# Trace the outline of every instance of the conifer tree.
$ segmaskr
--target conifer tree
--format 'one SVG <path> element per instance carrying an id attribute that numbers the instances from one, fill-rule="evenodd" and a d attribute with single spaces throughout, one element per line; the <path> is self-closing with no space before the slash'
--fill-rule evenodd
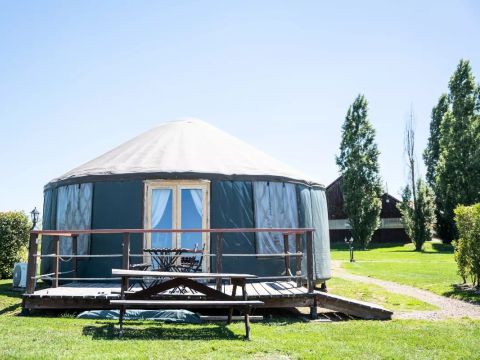
<path id="1" fill-rule="evenodd" d="M 443 116 L 440 124 L 439 149 L 439 156 L 435 174 L 435 191 L 437 198 L 439 231 L 444 240 L 451 241 L 456 235 L 454 220 L 454 208 L 459 205 L 471 205 L 480 200 L 480 89 L 476 82 L 469 61 L 461 60 L 449 83 L 449 109 Z"/>
<path id="2" fill-rule="evenodd" d="M 432 110 L 431 116 L 430 131 L 427 147 L 423 154 L 424 161 L 427 169 L 426 178 L 429 185 L 434 187 L 438 161 L 440 153 L 440 147 L 439 143 L 440 139 L 440 127 L 443 118 L 449 109 L 449 100 L 447 94 L 442 94 L 436 106 Z"/>
<path id="3" fill-rule="evenodd" d="M 360 244 L 361 248 L 366 249 L 375 230 L 379 227 L 380 219 L 382 189 L 379 174 L 379 166 L 378 162 L 379 152 L 375 140 L 375 131 L 369 121 L 368 116 L 368 103 L 363 95 L 359 95 L 349 108 L 342 129 L 342 137 L 340 149 L 340 155 L 336 157 L 336 161 L 342 175 L 342 191 L 344 199 L 344 209 L 347 215 L 355 242 Z"/>

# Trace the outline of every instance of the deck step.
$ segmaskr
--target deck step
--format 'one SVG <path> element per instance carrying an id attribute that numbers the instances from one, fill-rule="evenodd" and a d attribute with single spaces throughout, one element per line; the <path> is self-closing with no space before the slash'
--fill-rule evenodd
<path id="1" fill-rule="evenodd" d="M 214 315 L 201 315 L 200 318 L 205 321 L 210 321 L 214 322 L 215 321 L 224 322 L 228 320 L 228 316 Z M 251 315 L 250 314 L 249 319 L 251 322 L 262 321 L 264 320 L 264 317 L 260 315 Z M 244 321 L 244 316 L 232 316 L 232 321 Z"/>
<path id="2" fill-rule="evenodd" d="M 226 301 L 221 300 L 217 301 L 218 300 L 110 300 L 111 305 L 139 306 L 152 307 L 222 307 L 228 308 L 229 307 L 256 306 L 260 306 L 264 304 L 262 301 L 254 300 L 250 300 L 246 301 L 242 300 L 237 301 L 225 300 Z"/>
<path id="3" fill-rule="evenodd" d="M 316 297 L 318 306 L 324 308 L 340 312 L 358 317 L 364 319 L 388 320 L 392 318 L 393 312 L 375 304 L 352 299 L 324 292 L 317 292 Z"/>

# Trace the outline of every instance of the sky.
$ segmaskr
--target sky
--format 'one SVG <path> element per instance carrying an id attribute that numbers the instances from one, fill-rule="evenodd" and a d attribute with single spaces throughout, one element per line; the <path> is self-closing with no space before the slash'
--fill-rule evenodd
<path id="1" fill-rule="evenodd" d="M 186 117 L 197 117 L 238 137 L 327 185 L 339 175 L 334 157 L 339 151 L 342 124 L 349 106 L 360 92 L 369 100 L 369 118 L 375 129 L 380 153 L 381 178 L 395 197 L 406 180 L 403 133 L 410 108 L 415 114 L 417 155 L 420 173 L 424 173 L 421 154 L 426 145 L 431 111 L 439 96 L 447 91 L 448 81 L 461 58 L 470 59 L 475 74 L 480 81 L 480 3 L 474 1 L 134 1 L 1 1 L 0 9 L 0 211 L 42 209 L 43 186 L 52 179 L 163 122 Z"/>

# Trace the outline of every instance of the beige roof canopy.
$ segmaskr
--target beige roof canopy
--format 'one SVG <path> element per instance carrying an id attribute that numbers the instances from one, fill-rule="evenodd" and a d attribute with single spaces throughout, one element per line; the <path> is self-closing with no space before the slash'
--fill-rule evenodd
<path id="1" fill-rule="evenodd" d="M 186 119 L 166 123 L 147 131 L 89 162 L 82 165 L 51 181 L 47 186 L 57 183 L 75 182 L 81 178 L 91 178 L 106 177 L 114 175 L 150 175 L 154 174 L 173 175 L 207 175 L 220 175 L 227 178 L 273 178 L 291 180 L 313 185 L 321 185 L 308 177 L 239 139 L 207 123 L 197 119 Z"/>

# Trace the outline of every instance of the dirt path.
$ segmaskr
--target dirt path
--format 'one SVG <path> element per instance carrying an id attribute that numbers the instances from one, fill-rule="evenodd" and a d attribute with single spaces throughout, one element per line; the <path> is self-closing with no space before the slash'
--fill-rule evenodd
<path id="1" fill-rule="evenodd" d="M 341 267 L 341 261 L 332 261 L 332 273 L 333 277 L 343 278 L 347 280 L 373 284 L 383 287 L 390 292 L 409 296 L 433 305 L 439 308 L 439 310 L 427 311 L 395 312 L 393 318 L 402 319 L 443 319 L 468 317 L 474 319 L 480 319 L 480 305 L 475 305 L 459 300 L 449 298 L 435 294 L 431 292 L 410 286 L 360 275 L 356 275 L 348 272 Z"/>

